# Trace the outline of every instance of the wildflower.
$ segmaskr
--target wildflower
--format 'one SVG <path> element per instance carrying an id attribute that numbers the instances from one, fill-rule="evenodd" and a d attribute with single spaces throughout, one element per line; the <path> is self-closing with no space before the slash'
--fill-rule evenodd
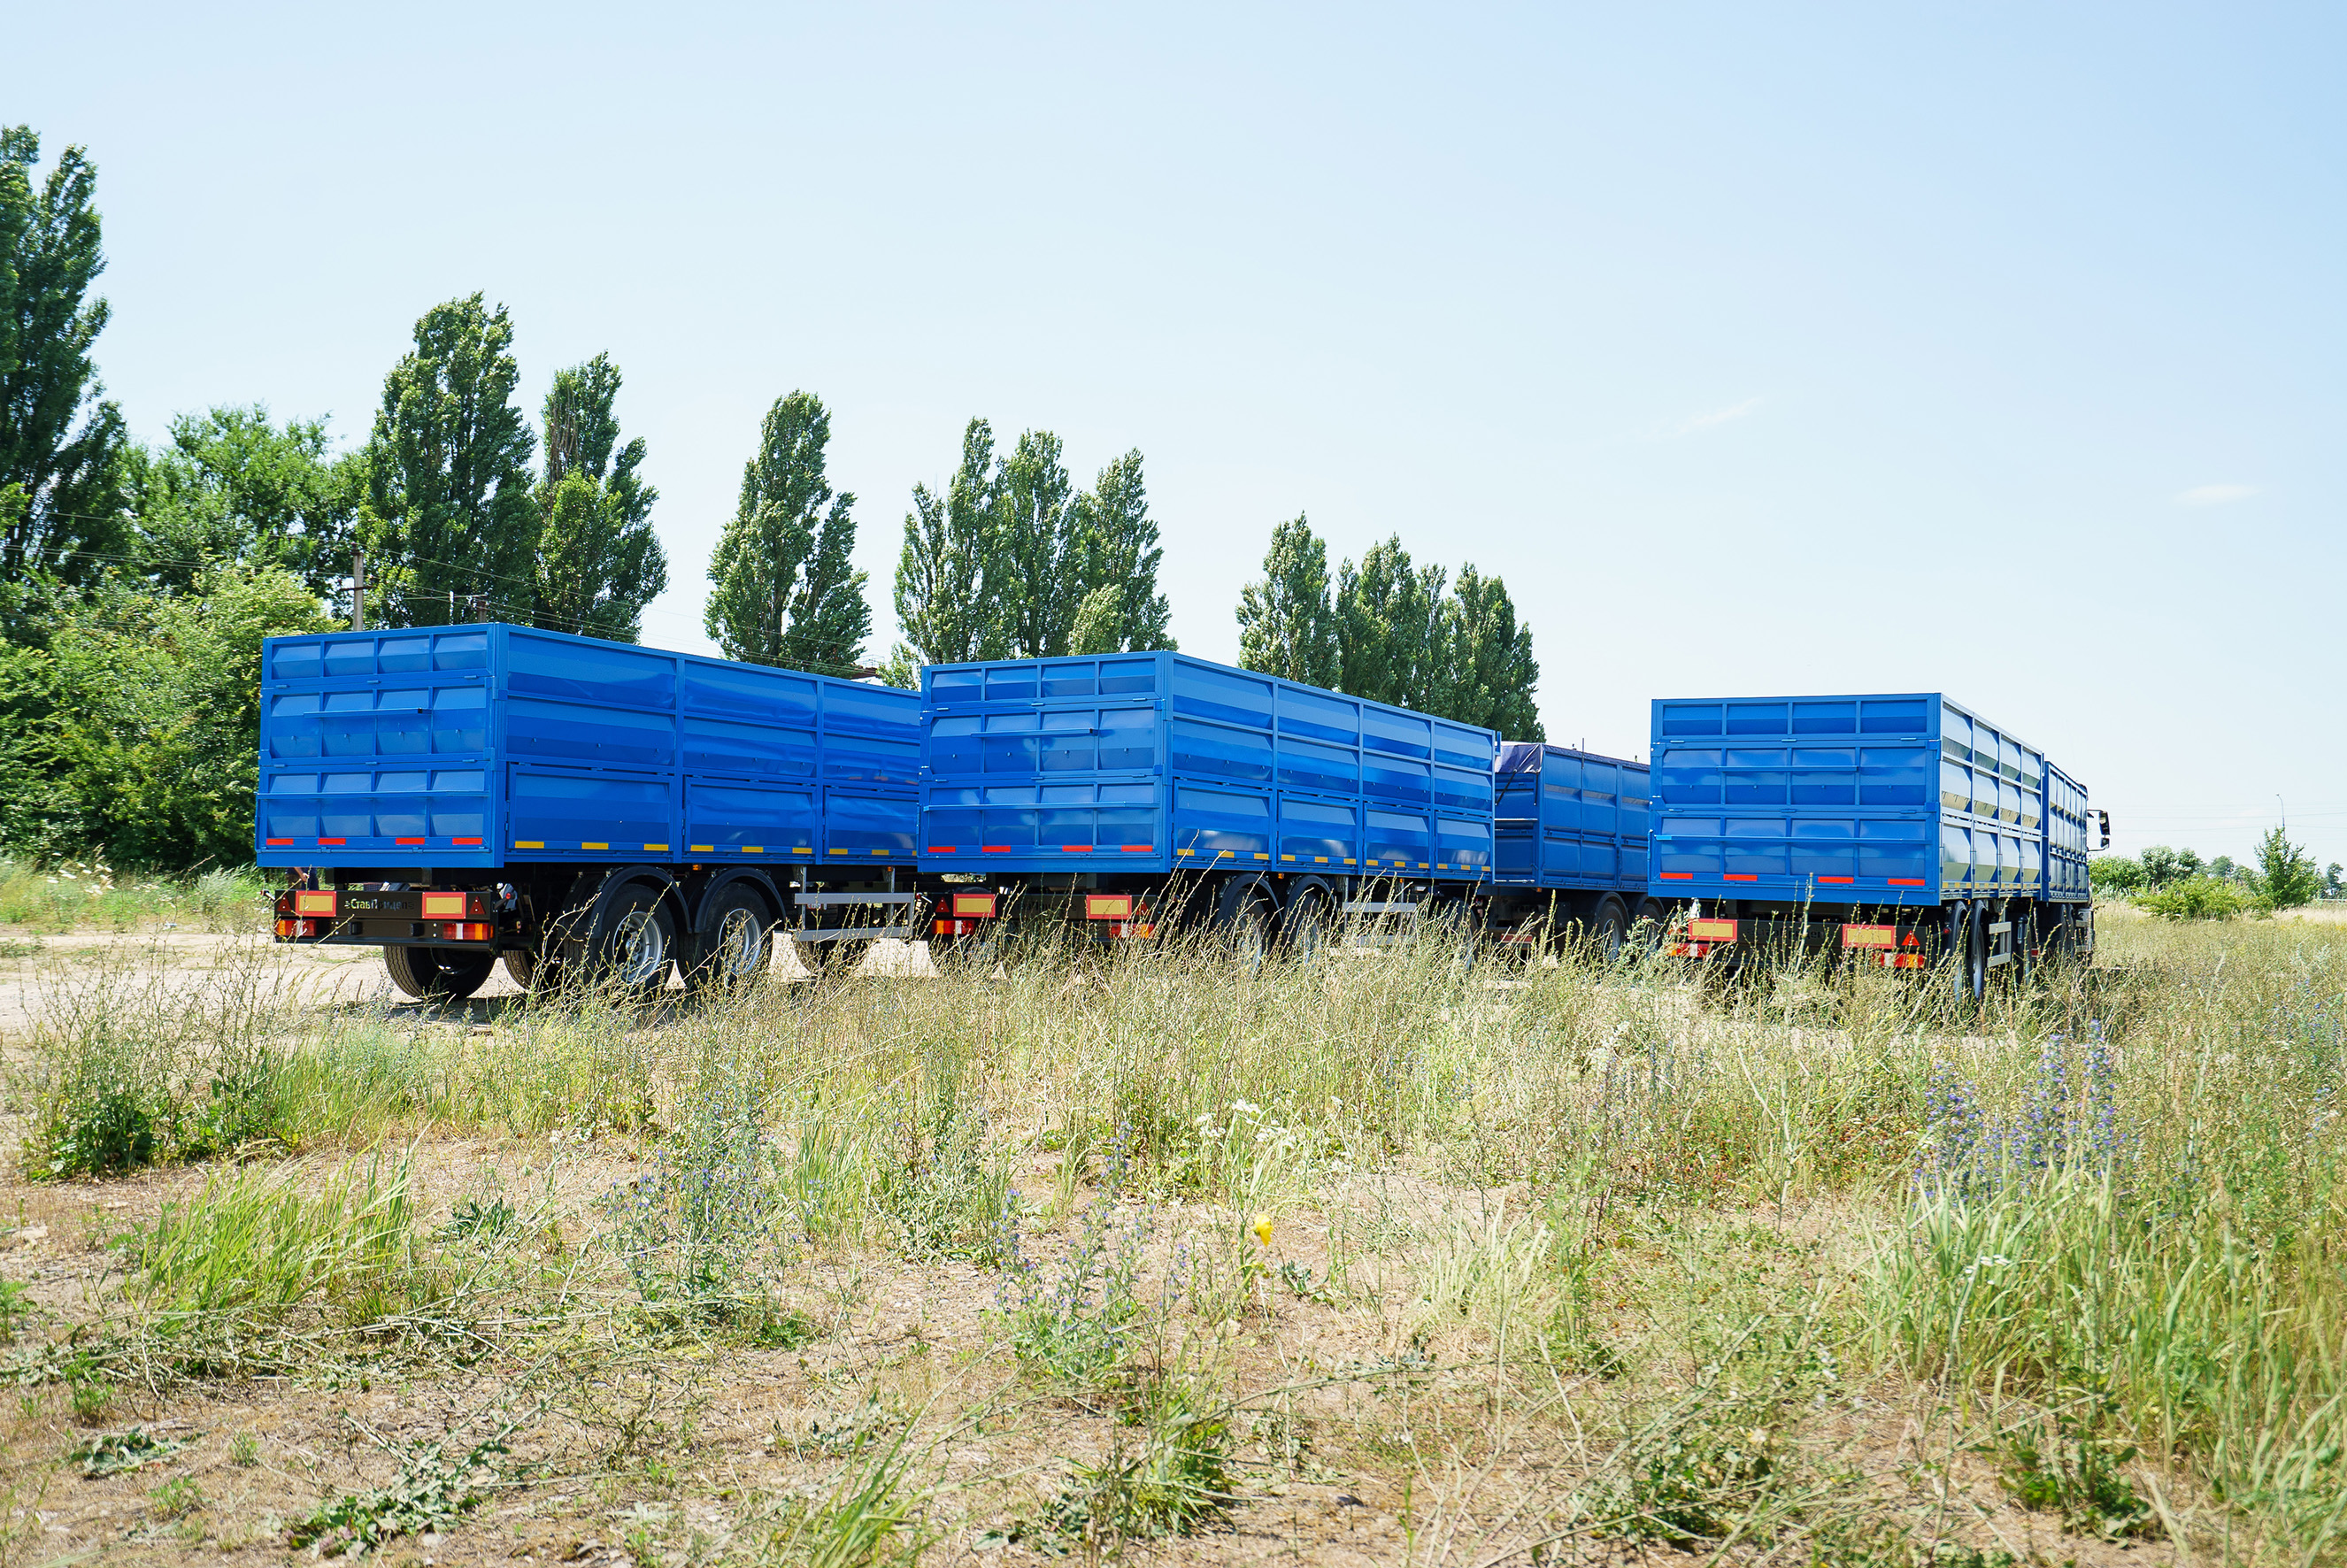
<path id="1" fill-rule="evenodd" d="M 1274 1222 L 1268 1214 L 1258 1214 L 1250 1228 L 1261 1245 L 1267 1249 L 1270 1245 L 1274 1229 Z"/>

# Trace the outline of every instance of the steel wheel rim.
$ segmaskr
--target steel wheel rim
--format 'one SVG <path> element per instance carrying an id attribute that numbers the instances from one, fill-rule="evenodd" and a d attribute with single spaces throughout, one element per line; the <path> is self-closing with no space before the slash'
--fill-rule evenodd
<path id="1" fill-rule="evenodd" d="M 729 981 L 743 980 L 753 973 L 763 951 L 763 932 L 760 923 L 750 910 L 737 909 L 728 912 L 721 925 L 717 947 L 718 968 L 722 978 Z"/>
<path id="2" fill-rule="evenodd" d="M 622 918 L 615 931 L 615 948 L 620 958 L 615 968 L 621 985 L 633 989 L 646 988 L 653 981 L 667 958 L 666 946 L 652 910 L 634 910 Z"/>

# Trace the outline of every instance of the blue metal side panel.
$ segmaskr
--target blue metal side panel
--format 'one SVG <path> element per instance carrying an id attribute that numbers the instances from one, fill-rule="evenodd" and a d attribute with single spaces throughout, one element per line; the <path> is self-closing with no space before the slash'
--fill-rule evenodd
<path id="1" fill-rule="evenodd" d="M 925 670 L 924 815 L 918 850 L 925 871 L 1167 873 L 1178 867 L 1324 868 L 1337 873 L 1400 868 L 1450 877 L 1486 876 L 1492 853 L 1491 771 L 1497 739 L 1490 733 L 1171 652 L 932 666 Z"/>
<path id="2" fill-rule="evenodd" d="M 535 862 L 636 859 L 876 865 L 909 861 L 916 819 L 920 699 L 911 692 L 511 626 L 493 625 L 270 640 L 264 651 L 261 781 L 256 824 L 263 865 L 487 866 Z"/>
<path id="3" fill-rule="evenodd" d="M 2045 872 L 2045 897 L 2058 903 L 2086 903 L 2091 898 L 2087 862 L 2090 845 L 2088 821 L 2088 795 L 2086 788 L 2054 764 L 2046 764 L 2046 856 Z"/>
<path id="4" fill-rule="evenodd" d="M 1535 743 L 1508 743 L 1503 746 L 1498 776 L 1497 833 L 1500 842 L 1499 885 L 1563 890 L 1645 891 L 1648 842 L 1649 769 L 1635 762 Z"/>

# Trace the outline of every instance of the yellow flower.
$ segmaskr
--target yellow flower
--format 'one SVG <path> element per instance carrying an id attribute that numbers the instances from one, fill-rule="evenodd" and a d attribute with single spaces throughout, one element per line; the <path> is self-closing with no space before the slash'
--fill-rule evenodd
<path id="1" fill-rule="evenodd" d="M 1259 1244 L 1267 1249 L 1270 1245 L 1274 1228 L 1273 1221 L 1268 1214 L 1261 1214 L 1256 1217 L 1251 1228 Z"/>

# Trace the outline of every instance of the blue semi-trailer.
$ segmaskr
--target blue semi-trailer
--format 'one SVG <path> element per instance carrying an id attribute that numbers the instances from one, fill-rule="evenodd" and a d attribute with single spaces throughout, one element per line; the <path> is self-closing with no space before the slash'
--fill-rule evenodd
<path id="1" fill-rule="evenodd" d="M 1530 940 L 1564 917 L 1588 922 L 1615 943 L 1637 913 L 1660 914 L 1645 901 L 1645 770 L 1634 764 L 1540 744 L 1504 744 L 1497 733 L 1171 651 L 935 665 L 925 669 L 919 869 L 940 879 L 932 948 L 987 947 L 1012 923 L 1061 923 L 1105 940 L 1153 938 L 1171 924 L 1220 927 L 1241 947 L 1312 943 L 1335 924 L 1361 916 L 1385 925 L 1434 914 L 1501 939 Z"/>
<path id="2" fill-rule="evenodd" d="M 882 936 L 912 936 L 920 700 L 913 692 L 500 624 L 270 638 L 263 646 L 256 861 L 297 872 L 276 905 L 280 940 L 381 946 L 394 981 L 413 996 L 448 999 L 477 990 L 500 958 L 521 984 L 542 983 L 566 965 L 584 965 L 633 988 L 656 989 L 675 963 L 697 985 L 737 984 L 765 960 L 771 933 L 785 930 L 811 966 L 839 962 Z"/>
<path id="3" fill-rule="evenodd" d="M 1841 948 L 1891 968 L 1927 968 L 1947 955 L 1956 988 L 1977 996 L 1993 969 L 2010 965 L 2024 970 L 2043 956 L 2090 958 L 2094 938 L 2086 854 L 2109 843 L 2108 815 L 2090 808 L 2086 790 L 2031 746 L 1939 692 L 1657 700 L 1653 703 L 1654 845 L 1650 886 L 1655 897 L 1685 904 L 1687 920 L 1673 948 L 1689 958 L 1733 961 L 1758 951 Z"/>

